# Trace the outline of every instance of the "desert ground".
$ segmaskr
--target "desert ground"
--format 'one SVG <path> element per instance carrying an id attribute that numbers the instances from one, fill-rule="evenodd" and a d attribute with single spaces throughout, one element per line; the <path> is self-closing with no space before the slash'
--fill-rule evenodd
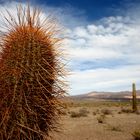
<path id="1" fill-rule="evenodd" d="M 71 101 L 67 103 L 67 109 L 63 111 L 60 123 L 61 132 L 53 134 L 54 140 L 140 140 L 136 138 L 139 137 L 140 133 L 140 112 L 138 111 L 135 113 L 132 112 L 131 102 L 129 101 L 122 102 L 110 101 L 105 101 L 99 100 L 101 101 L 84 100 L 80 101 L 74 100 L 76 101 Z M 138 110 L 140 110 L 140 103 L 138 106 Z"/>

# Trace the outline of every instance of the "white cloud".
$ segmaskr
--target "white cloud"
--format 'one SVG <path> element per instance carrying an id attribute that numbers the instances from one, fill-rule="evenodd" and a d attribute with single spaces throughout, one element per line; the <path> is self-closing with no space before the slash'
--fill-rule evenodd
<path id="1" fill-rule="evenodd" d="M 127 22 L 125 21 L 121 23 L 116 21 L 111 21 L 114 23 L 111 23 L 110 17 L 108 22 L 107 21 L 107 19 L 104 19 L 106 24 L 107 23 L 109 23 L 105 26 L 104 26 L 104 22 L 99 24 L 99 25 L 94 24 L 83 27 L 77 27 L 73 30 L 67 35 L 71 39 L 67 39 L 67 46 L 70 52 L 70 55 L 84 60 L 87 57 L 89 60 L 89 56 L 93 59 L 97 59 L 111 58 L 118 57 L 118 58 L 126 56 L 131 54 L 132 53 L 128 54 L 129 52 L 130 51 L 135 52 L 135 49 L 140 50 L 140 47 L 137 46 L 140 45 L 139 37 L 140 27 L 139 25 L 136 29 L 133 24 L 130 24 L 131 20 L 129 21 L 127 17 L 127 21 L 128 23 L 124 23 Z M 112 17 L 113 19 L 116 17 Z M 126 54 L 123 53 L 128 53 Z"/>
<path id="2" fill-rule="evenodd" d="M 70 58 L 71 60 L 72 66 L 75 66 L 69 80 L 71 85 L 71 89 L 70 94 L 77 94 L 84 93 L 92 91 L 108 91 L 131 90 L 131 83 L 135 81 L 140 85 L 140 79 L 139 81 L 140 73 L 140 38 L 139 40 L 140 28 L 139 22 L 137 19 L 133 20 L 129 17 L 118 16 L 116 17 L 110 17 L 102 19 L 96 23 L 90 24 L 86 26 L 75 27 L 75 29 L 71 30 L 68 34 L 69 38 L 66 40 Z M 79 67 L 83 67 L 83 63 L 87 62 L 91 62 L 90 65 L 95 65 L 95 67 L 90 69 L 85 67 L 85 70 L 80 71 Z M 96 68 L 97 63 L 103 63 L 108 61 L 107 66 L 101 66 Z M 110 67 L 112 62 L 113 64 L 114 67 Z M 122 62 L 118 62 L 119 59 Z"/>
<path id="3" fill-rule="evenodd" d="M 130 90 L 132 81 L 140 85 L 140 79 L 139 81 L 140 73 L 140 38 L 139 40 L 140 32 L 140 27 L 139 14 L 133 12 L 133 16 L 129 14 L 126 16 L 106 17 L 98 21 L 92 23 L 88 23 L 81 15 L 81 13 L 79 13 L 75 16 L 73 16 L 74 10 L 71 15 L 69 9 L 67 12 L 66 7 L 61 8 L 51 7 L 44 7 L 42 4 L 44 15 L 48 15 L 49 12 L 55 11 L 53 14 L 60 19 L 64 26 L 66 26 L 66 35 L 65 33 L 66 38 L 64 44 L 69 57 L 71 67 L 72 71 L 68 79 L 70 82 L 71 91 L 70 89 L 70 94 L 77 94 L 89 92 L 94 90 L 99 91 L 109 91 Z M 10 3 L 12 4 L 6 3 L 5 5 L 1 5 L 0 8 L 1 9 L 4 7 L 11 9 L 15 15 L 15 5 L 17 2 Z M 91 66 L 87 67 L 84 63 L 91 65 Z M 80 15 L 77 19 L 76 18 L 77 15 Z M 84 69 L 80 69 L 84 67 Z M 100 65 L 97 67 L 95 66 Z"/>
<path id="4" fill-rule="evenodd" d="M 71 86 L 70 94 L 78 94 L 85 93 L 93 91 L 114 91 L 127 90 L 131 90 L 131 86 L 132 82 L 136 82 L 136 84 L 140 84 L 140 79 L 139 81 L 140 73 L 140 65 L 135 65 L 137 66 L 124 66 L 120 68 L 112 69 L 102 68 L 89 70 L 81 71 L 77 71 L 73 72 L 69 79 Z"/>
<path id="5" fill-rule="evenodd" d="M 133 54 L 138 53 L 139 55 L 140 47 L 140 38 L 139 40 L 140 25 L 135 25 L 135 24 L 131 22 L 131 19 L 127 17 L 123 19 L 123 17 L 110 17 L 108 18 L 104 18 L 102 21 L 97 24 L 93 24 L 82 27 L 77 27 L 69 32 L 68 34 L 69 38 L 66 40 L 68 49 L 71 56 L 77 60 L 79 59 L 83 59 L 83 60 L 91 58 L 92 59 L 101 59 L 101 60 L 105 59 L 109 59 L 118 58 L 118 59 L 126 57 L 129 58 L 130 55 L 130 62 L 133 58 L 132 57 Z"/>

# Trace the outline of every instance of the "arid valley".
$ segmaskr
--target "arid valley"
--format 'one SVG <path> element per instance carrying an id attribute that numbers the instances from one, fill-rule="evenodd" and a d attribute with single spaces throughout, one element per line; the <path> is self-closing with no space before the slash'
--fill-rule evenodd
<path id="1" fill-rule="evenodd" d="M 67 103 L 67 108 L 62 113 L 62 117 L 60 122 L 60 126 L 61 132 L 59 133 L 55 133 L 55 140 L 137 140 L 136 138 L 140 129 L 140 112 L 138 111 L 135 113 L 132 112 L 132 105 L 131 99 L 125 100 L 124 96 L 128 95 L 132 95 L 131 94 L 127 92 L 122 92 L 124 93 L 118 93 L 114 94 L 111 96 L 109 96 L 110 94 L 97 94 L 96 93 L 96 98 L 88 95 L 95 95 L 95 94 L 91 93 L 80 96 L 76 96 L 69 98 L 65 99 L 66 105 Z M 116 99 L 115 101 L 109 98 L 111 98 L 111 97 Z M 138 106 L 138 110 L 140 110 L 140 103 Z M 117 96 L 119 99 L 121 98 L 122 100 L 117 100 Z M 105 99 L 100 99 L 104 97 Z M 107 99 L 108 96 L 108 100 Z"/>

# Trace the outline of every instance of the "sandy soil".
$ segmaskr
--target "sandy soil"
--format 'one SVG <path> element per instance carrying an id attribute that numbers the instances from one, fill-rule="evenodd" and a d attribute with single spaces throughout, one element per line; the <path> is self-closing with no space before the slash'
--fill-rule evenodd
<path id="1" fill-rule="evenodd" d="M 101 106 L 97 107 L 86 107 L 86 108 L 89 112 L 87 117 L 78 117 L 74 118 L 70 116 L 72 114 L 66 112 L 68 112 L 74 111 L 77 112 L 84 107 L 71 107 L 68 109 L 70 110 L 65 112 L 68 114 L 62 116 L 61 125 L 61 133 L 54 133 L 53 137 L 54 137 L 55 140 L 133 140 L 132 134 L 135 130 L 140 129 L 140 114 L 130 113 L 125 113 L 121 112 L 120 114 L 118 113 L 122 110 L 121 109 L 120 107 L 108 107 Z M 109 115 L 105 115 L 104 121 L 103 123 L 99 123 L 97 119 L 98 118 L 102 115 L 101 110 L 102 110 L 105 109 L 110 110 L 111 113 Z M 95 113 L 93 115 L 93 112 L 97 112 Z"/>

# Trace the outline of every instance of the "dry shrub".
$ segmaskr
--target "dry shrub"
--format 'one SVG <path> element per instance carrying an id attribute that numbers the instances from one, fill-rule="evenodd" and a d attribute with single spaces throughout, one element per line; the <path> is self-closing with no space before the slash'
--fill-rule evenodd
<path id="1" fill-rule="evenodd" d="M 140 111 L 138 109 L 135 113 L 138 115 L 140 115 Z"/>
<path id="2" fill-rule="evenodd" d="M 87 117 L 89 113 L 89 111 L 85 108 L 83 108 L 78 111 L 80 112 L 73 112 L 75 111 L 70 112 L 70 116 L 73 118 L 78 117 Z"/>
<path id="3" fill-rule="evenodd" d="M 102 113 L 105 115 L 111 115 L 112 113 L 112 111 L 108 109 L 102 109 L 101 112 Z"/>
<path id="4" fill-rule="evenodd" d="M 134 139 L 135 140 L 140 140 L 140 130 L 135 130 L 132 134 L 132 135 Z"/>
<path id="5" fill-rule="evenodd" d="M 133 113 L 133 111 L 131 109 L 123 108 L 121 110 L 122 113 Z"/>
<path id="6" fill-rule="evenodd" d="M 91 113 L 94 115 L 100 114 L 100 110 L 98 109 L 97 109 Z"/>
<path id="7" fill-rule="evenodd" d="M 96 112 L 92 112 L 93 115 L 95 116 L 97 113 Z"/>
<path id="8" fill-rule="evenodd" d="M 105 118 L 107 117 L 103 114 L 101 114 L 101 115 L 97 117 L 98 124 L 99 123 L 105 123 Z"/>
<path id="9" fill-rule="evenodd" d="M 70 117 L 75 118 L 79 118 L 80 116 L 79 112 L 71 111 L 70 113 Z"/>
<path id="10" fill-rule="evenodd" d="M 120 126 L 119 125 L 115 126 L 111 125 L 108 125 L 108 129 L 112 131 L 118 131 L 118 132 L 122 131 Z"/>
<path id="11" fill-rule="evenodd" d="M 31 9 L 29 6 L 26 8 L 19 6 L 17 9 L 17 17 L 14 17 L 8 12 L 9 17 L 5 17 L 7 24 L 5 27 L 9 27 L 6 32 L 1 32 L 0 43 L 2 51 L 0 53 L 0 140 L 44 140 L 48 138 L 51 131 L 57 130 L 57 124 L 59 116 L 60 109 L 63 108 L 61 103 L 58 98 L 65 94 L 64 85 L 62 79 L 65 75 L 63 69 L 64 65 L 62 63 L 62 53 L 59 47 L 61 46 L 61 39 L 58 34 L 58 29 L 56 28 L 56 24 L 52 18 L 48 17 L 42 21 L 40 17 L 41 12 L 35 8 L 31 13 Z"/>
<path id="12" fill-rule="evenodd" d="M 79 111 L 80 116 L 86 117 L 90 112 L 85 108 L 81 108 Z"/>
<path id="13" fill-rule="evenodd" d="M 118 114 L 122 114 L 122 112 L 120 111 L 118 111 Z"/>
<path id="14" fill-rule="evenodd" d="M 138 115 L 140 114 L 140 111 L 139 110 L 135 111 L 131 110 L 133 109 L 126 108 L 122 108 L 120 112 L 123 113 L 134 113 Z"/>

